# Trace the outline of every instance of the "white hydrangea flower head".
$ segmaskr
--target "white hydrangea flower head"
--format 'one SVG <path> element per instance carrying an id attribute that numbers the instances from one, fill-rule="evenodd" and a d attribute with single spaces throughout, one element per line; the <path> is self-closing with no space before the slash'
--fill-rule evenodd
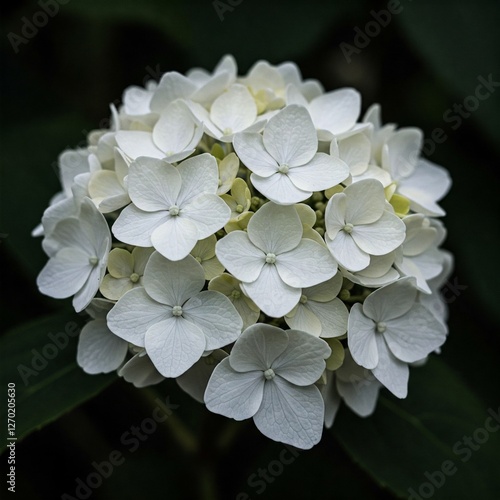
<path id="1" fill-rule="evenodd" d="M 43 236 L 42 246 L 49 258 L 37 281 L 41 293 L 56 298 L 73 298 L 73 307 L 89 316 L 78 341 L 77 362 L 87 374 L 115 372 L 138 388 L 160 383 L 175 383 L 209 410 L 237 420 L 253 418 L 259 430 L 272 439 L 307 450 L 321 439 L 322 425 L 331 426 L 342 400 L 356 415 L 367 416 L 373 413 L 381 386 L 401 398 L 406 396 L 410 367 L 424 366 L 426 358 L 438 352 L 446 337 L 447 304 L 440 291 L 453 269 L 453 256 L 442 247 L 446 234 L 440 202 L 452 184 L 447 171 L 421 157 L 422 130 L 382 123 L 380 105 L 371 106 L 360 121 L 361 98 L 357 89 L 342 88 L 326 92 L 317 80 L 305 80 L 293 62 L 275 65 L 259 60 L 246 75 L 238 75 L 236 61 L 227 54 L 212 71 L 196 68 L 182 74 L 171 70 L 143 87 L 131 86 L 124 91 L 122 106 L 110 105 L 110 127 L 89 132 L 86 146 L 64 151 L 59 158 L 61 191 L 53 197 L 33 235 Z"/>
<path id="2" fill-rule="evenodd" d="M 258 429 L 269 438 L 304 449 L 309 449 L 321 439 L 324 414 L 324 403 L 319 389 L 314 385 L 325 369 L 325 360 L 331 353 L 327 343 L 304 332 L 293 330 L 286 331 L 269 325 L 257 324 L 247 328 L 235 344 L 229 357 L 225 358 L 215 369 L 209 382 L 204 397 L 207 407 L 212 411 L 237 420 L 243 420 L 252 417 Z"/>

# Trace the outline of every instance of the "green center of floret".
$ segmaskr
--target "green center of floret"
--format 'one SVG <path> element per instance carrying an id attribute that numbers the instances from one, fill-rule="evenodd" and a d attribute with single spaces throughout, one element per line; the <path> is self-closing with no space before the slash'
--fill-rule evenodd
<path id="1" fill-rule="evenodd" d="M 172 308 L 172 314 L 177 317 L 179 317 L 182 315 L 183 311 L 182 307 L 177 305 Z"/>
<path id="2" fill-rule="evenodd" d="M 267 380 L 271 380 L 275 377 L 275 373 L 273 369 L 271 368 L 270 368 L 265 371 L 264 370 L 264 375 L 266 379 Z"/>
<path id="3" fill-rule="evenodd" d="M 276 255 L 273 253 L 267 253 L 265 261 L 268 264 L 275 264 L 276 260 Z"/>
<path id="4" fill-rule="evenodd" d="M 180 210 L 178 206 L 174 205 L 172 206 L 171 206 L 169 210 L 169 214 L 172 216 L 178 216 L 180 212 Z"/>

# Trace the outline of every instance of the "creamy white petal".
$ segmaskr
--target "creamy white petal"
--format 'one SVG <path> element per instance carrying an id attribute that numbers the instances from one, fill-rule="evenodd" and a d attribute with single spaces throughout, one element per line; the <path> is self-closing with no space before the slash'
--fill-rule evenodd
<path id="1" fill-rule="evenodd" d="M 327 245 L 333 256 L 341 266 L 353 272 L 360 271 L 368 266 L 370 261 L 369 255 L 357 246 L 352 236 L 342 230 L 337 233 L 334 239 L 327 238 L 326 241 Z"/>
<path id="2" fill-rule="evenodd" d="M 423 139 L 423 134 L 420 129 L 407 127 L 400 129 L 393 133 L 388 139 L 382 150 L 382 165 L 391 175 L 393 179 L 398 181 L 412 174 L 418 161 Z"/>
<path id="3" fill-rule="evenodd" d="M 115 222 L 112 227 L 112 231 L 115 237 L 122 242 L 143 247 L 152 247 L 151 237 L 155 229 L 167 221 L 170 217 L 169 213 L 164 211 L 152 212 L 145 212 L 132 204 L 124 208 Z"/>
<path id="4" fill-rule="evenodd" d="M 181 306 L 190 298 L 201 291 L 205 284 L 204 273 L 200 264 L 190 255 L 180 261 L 173 262 L 165 258 L 159 253 L 155 252 L 150 258 L 145 270 L 143 280 L 144 287 L 149 296 L 157 302 L 171 306 Z"/>
<path id="5" fill-rule="evenodd" d="M 252 171 L 262 177 L 268 177 L 277 171 L 278 165 L 276 161 L 266 150 L 263 143 L 262 134 L 250 133 L 245 132 L 236 134 L 233 142 L 234 148 L 241 161 Z"/>
<path id="6" fill-rule="evenodd" d="M 304 107 L 295 105 L 288 105 L 272 118 L 269 121 L 264 130 L 263 137 L 263 142 L 266 149 L 277 162 L 280 165 L 294 166 L 303 165 L 311 160 L 316 152 L 318 147 L 316 133 L 310 116 L 308 112 Z"/>
<path id="7" fill-rule="evenodd" d="M 293 288 L 283 282 L 279 275 L 275 265 L 269 264 L 265 264 L 258 278 L 254 281 L 250 283 L 242 283 L 241 286 L 243 290 L 256 304 L 265 314 L 274 317 L 281 317 L 288 313 L 299 301 L 302 291 L 298 288 Z"/>
<path id="8" fill-rule="evenodd" d="M 309 306 L 305 305 L 300 302 L 290 313 L 284 317 L 285 321 L 290 328 L 306 332 L 317 337 L 320 336 L 322 329 L 322 325 L 319 319 Z"/>
<path id="9" fill-rule="evenodd" d="M 371 255 L 383 255 L 393 251 L 402 244 L 405 238 L 405 226 L 401 219 L 388 211 L 384 211 L 383 215 L 375 223 L 363 225 L 358 225 L 353 228 L 351 235 L 359 248 L 367 253 Z"/>
<path id="10" fill-rule="evenodd" d="M 256 174 L 252 173 L 250 177 L 252 183 L 254 187 L 271 201 L 277 204 L 286 205 L 291 205 L 305 200 L 311 196 L 312 192 L 297 188 L 288 175 L 279 172 L 266 177 L 262 177 Z"/>
<path id="11" fill-rule="evenodd" d="M 279 377 L 275 377 L 272 381 L 266 382 L 261 406 L 254 416 L 254 421 L 258 429 L 266 436 L 273 440 L 294 446 L 301 449 L 310 449 L 321 440 L 324 415 L 324 403 L 319 390 L 316 386 L 298 387 Z"/>
<path id="12" fill-rule="evenodd" d="M 440 322 L 423 306 L 419 304 L 414 304 L 412 308 L 404 315 L 386 322 L 387 328 L 383 334 L 387 344 L 392 353 L 399 359 L 406 362 L 414 362 L 422 359 L 442 345 L 446 339 L 446 327 Z"/>
<path id="13" fill-rule="evenodd" d="M 187 218 L 196 224 L 198 231 L 198 239 L 207 238 L 224 226 L 230 220 L 231 214 L 231 210 L 227 205 L 218 195 L 205 193 L 197 197 L 188 204 L 182 208 L 180 218 Z"/>
<path id="14" fill-rule="evenodd" d="M 118 371 L 118 375 L 124 378 L 127 382 L 132 383 L 136 388 L 141 388 L 159 383 L 165 379 L 158 371 L 147 354 L 144 352 L 139 353 L 134 356 Z"/>
<path id="15" fill-rule="evenodd" d="M 251 371 L 243 373 L 234 371 L 229 364 L 229 357 L 219 363 L 215 369 L 209 381 L 204 397 L 205 403 L 208 409 L 213 412 L 240 421 L 254 416 L 262 403 L 264 384 L 265 379 L 261 371 Z"/>
<path id="16" fill-rule="evenodd" d="M 128 348 L 128 343 L 111 332 L 108 327 L 105 319 L 97 319 L 89 322 L 83 327 L 79 337 L 77 355 L 77 363 L 88 374 L 108 373 L 118 368 L 124 361 Z"/>
<path id="17" fill-rule="evenodd" d="M 108 326 L 111 331 L 123 339 L 138 346 L 144 346 L 144 338 L 149 327 L 172 316 L 171 308 L 157 302 L 150 297 L 142 287 L 138 287 L 127 292 L 117 303 L 109 313 L 107 317 Z"/>
<path id="18" fill-rule="evenodd" d="M 373 320 L 365 316 L 362 305 L 357 303 L 352 306 L 349 316 L 348 323 L 348 345 L 352 356 L 356 363 L 368 369 L 372 369 L 377 366 L 379 359 L 379 355 L 376 340 L 377 333 L 375 329 L 376 326 Z"/>
<path id="19" fill-rule="evenodd" d="M 379 220 L 384 211 L 386 201 L 383 187 L 381 183 L 375 180 L 367 179 L 352 184 L 346 188 L 344 192 L 347 196 L 346 201 L 346 208 L 345 221 L 354 225 L 369 224 Z"/>
<path id="20" fill-rule="evenodd" d="M 291 168 L 287 174 L 296 187 L 305 191 L 322 191 L 338 184 L 347 178 L 349 174 L 349 170 L 346 164 L 341 160 L 328 155 L 324 153 L 317 153 L 307 164 Z"/>
<path id="21" fill-rule="evenodd" d="M 314 384 L 320 377 L 326 368 L 326 364 L 325 360 L 330 356 L 331 350 L 326 342 L 308 333 L 296 330 L 287 330 L 289 342 L 286 348 L 274 361 L 271 366 L 275 373 L 294 385 L 303 386 Z"/>
<path id="22" fill-rule="evenodd" d="M 265 262 L 265 256 L 264 252 L 252 244 L 246 232 L 242 231 L 232 231 L 217 242 L 216 247 L 216 255 L 225 268 L 230 272 L 238 279 L 245 282 L 251 282 L 256 280 L 260 274 Z"/>
<path id="23" fill-rule="evenodd" d="M 288 333 L 280 328 L 266 324 L 260 323 L 251 326 L 244 331 L 238 339 L 231 352 L 229 362 L 232 368 L 239 372 L 246 372 L 258 370 L 262 372 L 270 368 L 277 357 L 284 352 L 289 342 Z"/>
<path id="24" fill-rule="evenodd" d="M 238 313 L 227 297 L 220 292 L 212 291 L 203 291 L 188 300 L 183 307 L 183 317 L 200 328 L 206 337 L 206 350 L 216 349 L 232 343 L 240 336 L 243 324 L 242 320 Z"/>
<path id="25" fill-rule="evenodd" d="M 297 247 L 287 252 L 279 254 L 276 259 L 276 267 L 280 276 L 285 283 L 293 287 L 301 288 L 316 285 L 333 277 L 337 271 L 337 264 L 335 260 L 331 255 L 328 249 L 314 241 L 307 239 L 302 239 Z"/>
<path id="26" fill-rule="evenodd" d="M 345 334 L 347 330 L 347 325 L 349 313 L 344 303 L 340 299 L 336 298 L 330 302 L 317 302 L 313 300 L 308 301 L 307 305 L 314 314 L 319 319 L 321 326 L 321 331 L 320 336 L 323 338 L 339 337 Z"/>
<path id="27" fill-rule="evenodd" d="M 182 184 L 180 192 L 178 196 L 177 203 L 179 207 L 189 204 L 193 199 L 204 193 L 209 193 L 216 194 L 218 186 L 218 169 L 216 159 L 208 153 L 205 153 L 188 159 L 179 164 L 177 168 L 182 178 Z"/>
<path id="28" fill-rule="evenodd" d="M 196 224 L 190 219 L 186 217 L 175 216 L 171 217 L 153 231 L 151 235 L 151 242 L 155 249 L 168 259 L 175 261 L 183 259 L 188 255 L 195 245 L 199 238 L 199 233 Z"/>
<path id="29" fill-rule="evenodd" d="M 247 231 L 248 237 L 253 244 L 265 253 L 272 253 L 276 255 L 289 251 L 297 247 L 301 241 L 302 233 L 302 224 L 295 208 L 291 206 L 283 206 L 275 204 L 271 202 L 262 206 L 251 219 L 248 225 Z"/>
<path id="30" fill-rule="evenodd" d="M 127 156 L 133 160 L 139 157 L 146 157 L 160 159 L 164 158 L 166 156 L 164 152 L 159 149 L 154 143 L 152 134 L 150 132 L 142 131 L 137 131 L 120 131 L 116 133 L 116 140 L 119 147 Z"/>
<path id="31" fill-rule="evenodd" d="M 174 316 L 151 326 L 146 333 L 145 338 L 145 348 L 153 363 L 160 373 L 166 377 L 177 377 L 189 369 L 194 363 L 200 359 L 205 349 L 206 341 L 202 331 L 195 325 L 189 321 L 181 317 Z"/>

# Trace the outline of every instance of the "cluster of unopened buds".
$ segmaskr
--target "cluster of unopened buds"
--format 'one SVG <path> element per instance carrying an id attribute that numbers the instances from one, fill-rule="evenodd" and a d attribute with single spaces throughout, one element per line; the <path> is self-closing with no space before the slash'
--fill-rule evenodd
<path id="1" fill-rule="evenodd" d="M 296 65 L 289 63 L 273 66 L 261 60 L 244 77 L 238 76 L 234 58 L 225 56 L 212 73 L 197 68 L 184 75 L 171 71 L 145 88 L 126 88 L 120 109 L 111 106 L 112 128 L 91 132 L 86 148 L 64 151 L 59 158 L 62 191 L 53 198 L 34 234 L 43 236 L 43 247 L 49 258 L 38 278 L 39 291 L 54 298 L 73 298 L 73 307 L 90 315 L 79 336 L 78 363 L 89 374 L 114 372 L 139 388 L 173 377 L 181 388 L 212 411 L 237 420 L 253 418 L 258 429 L 269 438 L 301 448 L 310 448 L 320 440 L 324 424 L 329 428 L 342 401 L 361 417 L 373 413 L 381 386 L 403 399 L 407 394 L 409 367 L 421 363 L 444 343 L 447 334 L 445 305 L 439 291 L 451 271 L 452 257 L 439 247 L 445 238 L 440 201 L 451 185 L 446 170 L 420 157 L 422 131 L 381 124 L 380 107 L 373 104 L 360 120 L 361 96 L 352 87 L 326 92 L 316 80 L 303 80 Z"/>

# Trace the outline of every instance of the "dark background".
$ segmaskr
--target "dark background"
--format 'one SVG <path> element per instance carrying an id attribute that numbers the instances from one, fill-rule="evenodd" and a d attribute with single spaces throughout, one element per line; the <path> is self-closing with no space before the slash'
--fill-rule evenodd
<path id="1" fill-rule="evenodd" d="M 375 101 L 382 105 L 383 121 L 421 128 L 429 139 L 436 128 L 442 128 L 446 139 L 441 143 L 427 144 L 428 159 L 449 169 L 454 185 L 442 204 L 448 213 L 444 220 L 449 232 L 445 245 L 455 256 L 455 268 L 448 286 L 450 335 L 441 357 L 460 382 L 448 388 L 444 379 L 430 381 L 460 407 L 465 389 L 480 401 L 478 414 L 487 417 L 487 408 L 498 408 L 499 318 L 498 294 L 499 272 L 498 180 L 499 176 L 500 85 L 472 112 L 452 121 L 445 116 L 460 116 L 455 106 L 470 102 L 481 77 L 500 83 L 499 3 L 492 1 L 456 1 L 440 2 L 400 0 L 398 13 L 360 48 L 353 43 L 376 12 L 387 9 L 387 2 L 347 2 L 181 1 L 70 0 L 33 35 L 13 49 L 12 34 L 23 36 L 23 26 L 42 10 L 41 4 L 27 0 L 2 5 L 1 45 L 2 67 L 2 154 L 0 248 L 2 330 L 7 331 L 28 321 L 71 310 L 70 302 L 47 299 L 38 293 L 34 279 L 46 260 L 38 240 L 30 237 L 51 197 L 59 188 L 55 166 L 58 154 L 66 147 L 83 146 L 88 130 L 108 126 L 109 103 L 118 103 L 126 86 L 139 85 L 170 70 L 183 72 L 194 66 L 212 69 L 223 54 L 233 53 L 243 75 L 258 58 L 275 63 L 293 59 L 306 77 L 320 80 L 327 91 L 346 85 L 357 87 L 363 97 L 363 111 Z M 17 444 L 17 483 L 19 499 L 59 499 L 64 492 L 75 496 L 76 478 L 86 479 L 94 461 L 108 460 L 110 452 L 118 449 L 127 460 L 93 492 L 91 498 L 235 498 L 240 490 L 253 498 L 395 498 L 402 495 L 354 455 L 330 432 L 325 432 L 322 442 L 310 452 L 302 452 L 259 494 L 260 488 L 246 482 L 251 475 L 279 458 L 284 446 L 261 437 L 251 422 L 227 426 L 227 420 L 204 411 L 170 382 L 153 389 L 180 406 L 175 415 L 198 435 L 201 445 L 197 454 L 186 452 L 175 437 L 181 431 L 158 428 L 131 454 L 121 440 L 123 433 L 153 414 L 152 392 L 139 391 L 119 379 L 97 396 Z M 449 482 L 434 492 L 434 498 L 473 498 L 476 485 L 456 493 Z M 498 452 L 492 439 L 473 455 L 471 463 Z M 419 374 L 409 389 L 424 400 L 428 388 Z M 341 43 L 356 48 L 347 62 Z M 352 413 L 342 411 L 343 421 L 353 421 Z M 378 459 L 390 461 L 391 444 L 387 443 L 387 455 Z M 495 498 L 484 492 L 475 498 Z"/>

